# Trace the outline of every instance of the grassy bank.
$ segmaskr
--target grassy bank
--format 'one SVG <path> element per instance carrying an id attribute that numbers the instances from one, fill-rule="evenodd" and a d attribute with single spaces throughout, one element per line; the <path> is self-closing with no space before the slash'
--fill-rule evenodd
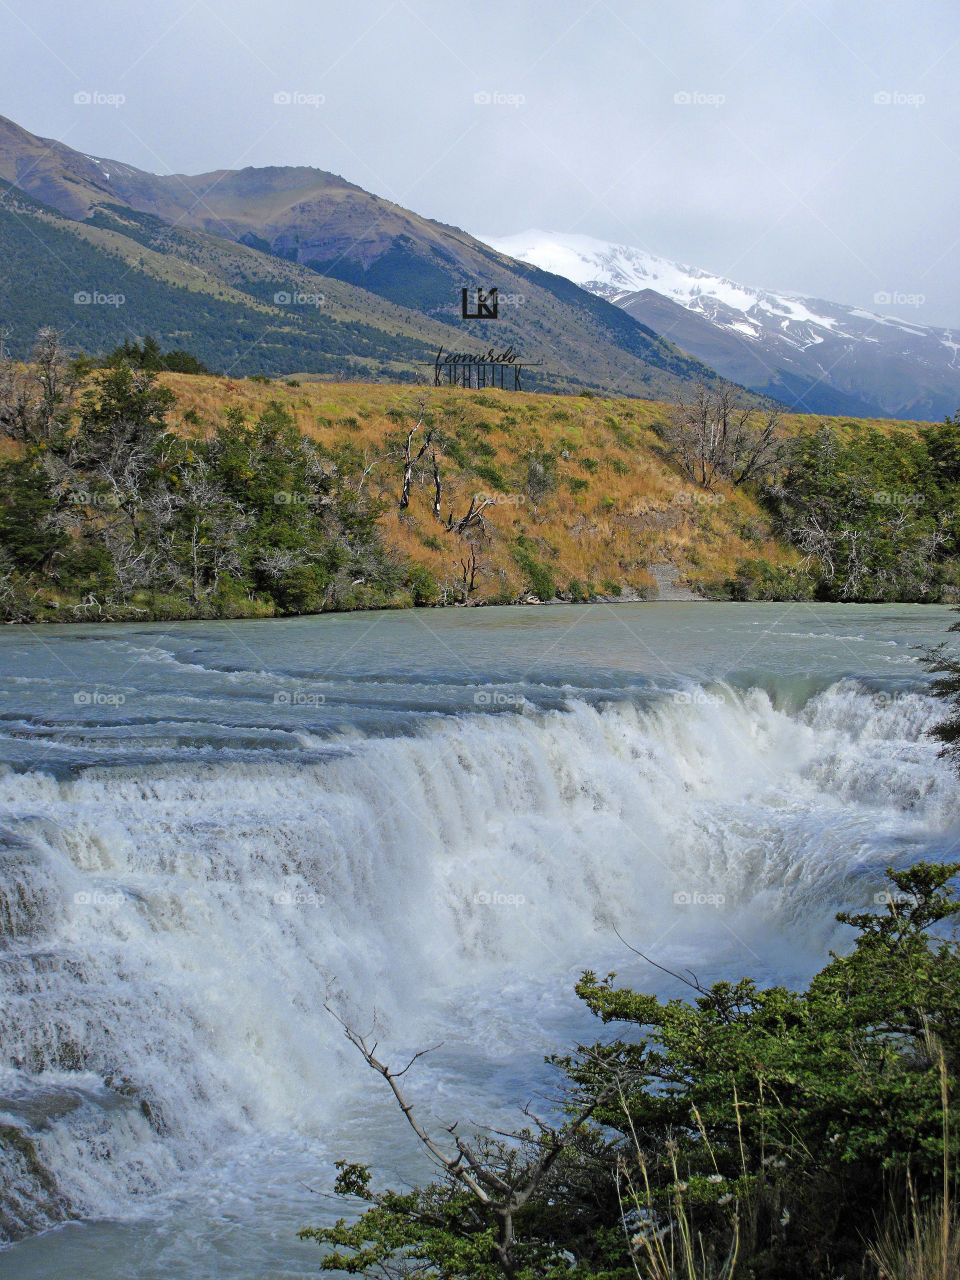
<path id="1" fill-rule="evenodd" d="M 474 600 L 508 602 L 531 594 L 530 561 L 543 565 L 561 594 L 656 595 L 649 567 L 662 561 L 676 565 L 683 583 L 700 590 L 721 589 L 742 560 L 759 556 L 779 565 L 794 565 L 800 557 L 775 537 L 769 519 L 752 496 L 727 486 L 708 496 L 681 476 L 660 442 L 656 429 L 669 417 L 670 406 L 661 402 L 438 388 L 410 388 L 358 383 L 270 383 L 165 375 L 163 380 L 177 395 L 173 420 L 193 414 L 206 423 L 230 406 L 255 420 L 273 400 L 285 405 L 300 430 L 332 450 L 347 444 L 375 465 L 366 483 L 385 509 L 379 520 L 386 542 L 450 586 L 462 579 L 463 541 L 444 532 L 432 514 L 433 476 L 427 455 L 416 470 L 409 508 L 398 508 L 403 468 L 396 437 L 419 420 L 422 407 L 446 440 L 440 454 L 443 519 L 463 517 L 476 493 L 492 501 L 483 514 L 489 541 L 483 549 Z"/>
<path id="2" fill-rule="evenodd" d="M 157 377 L 120 367 L 74 381 L 60 368 L 57 394 L 45 405 L 36 370 L 22 371 L 10 384 L 35 401 L 19 417 L 8 411 L 0 510 L 4 617 L 11 621 L 270 616 L 332 609 L 656 597 L 655 567 L 672 565 L 681 585 L 706 598 L 805 598 L 816 592 L 815 556 L 794 537 L 771 495 L 771 484 L 692 483 L 666 440 L 673 407 L 663 402 L 499 391 L 164 373 Z M 867 440 L 852 461 L 880 457 L 886 474 L 923 434 L 923 424 L 837 421 L 787 416 L 777 429 L 784 440 L 820 431 L 828 441 Z M 893 598 L 896 571 L 878 595 L 869 574 L 860 593 L 822 598 Z M 889 558 L 903 529 L 882 530 Z M 945 598 L 914 587 L 903 598 Z M 854 490 L 842 464 L 839 485 Z"/>

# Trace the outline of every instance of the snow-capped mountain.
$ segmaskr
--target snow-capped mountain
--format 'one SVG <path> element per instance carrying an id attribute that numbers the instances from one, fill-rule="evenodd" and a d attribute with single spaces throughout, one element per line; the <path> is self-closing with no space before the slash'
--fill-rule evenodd
<path id="1" fill-rule="evenodd" d="M 774 397 L 801 411 L 937 420 L 960 409 L 960 332 L 928 327 L 907 320 L 827 301 L 751 288 L 696 267 L 681 265 L 638 248 L 575 234 L 529 231 L 505 237 L 478 237 L 505 254 L 568 279 L 609 300 L 730 379 Z"/>

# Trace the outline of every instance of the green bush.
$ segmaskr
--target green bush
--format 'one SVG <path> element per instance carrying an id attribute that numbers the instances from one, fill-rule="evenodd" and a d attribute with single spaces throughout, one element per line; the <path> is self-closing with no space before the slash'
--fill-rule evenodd
<path id="1" fill-rule="evenodd" d="M 36 454 L 0 464 L 0 546 L 16 569 L 26 574 L 45 574 L 50 572 L 57 554 L 63 552 L 68 544 L 67 535 L 53 523 L 57 502 L 52 483 L 42 464 L 40 454 Z"/>
<path id="2" fill-rule="evenodd" d="M 472 468 L 477 477 L 483 480 L 495 490 L 502 492 L 509 492 L 510 485 L 501 471 L 496 466 L 489 464 L 477 464 Z"/>
<path id="3" fill-rule="evenodd" d="M 564 1122 L 528 1127 L 509 1137 L 466 1138 L 458 1128 L 448 1176 L 423 1188 L 376 1191 L 368 1168 L 339 1161 L 335 1192 L 356 1199 L 363 1216 L 300 1233 L 324 1246 L 320 1269 L 390 1275 L 398 1265 L 460 1280 L 629 1280 L 731 1280 L 821 1280 L 870 1275 L 870 1238 L 881 1233 L 884 1211 L 905 1201 L 935 1211 L 960 1150 L 960 1126 L 948 1123 L 949 1102 L 960 1079 L 960 943 L 950 925 L 960 908 L 949 885 L 960 866 L 918 863 L 906 871 L 888 871 L 890 889 L 880 910 L 837 916 L 857 931 L 850 954 L 834 956 L 803 991 L 761 986 L 747 978 L 704 986 L 692 974 L 679 975 L 691 995 L 666 999 L 616 985 L 616 975 L 583 974 L 576 993 L 609 1030 L 600 1040 L 553 1060 L 565 1077 Z"/>
<path id="4" fill-rule="evenodd" d="M 525 461 L 526 473 L 524 485 L 526 493 L 534 504 L 540 503 L 557 487 L 557 461 L 555 456 L 548 452 L 530 452 Z"/>
<path id="5" fill-rule="evenodd" d="M 415 606 L 427 606 L 437 604 L 440 598 L 440 590 L 435 578 L 427 568 L 422 566 L 413 566 L 406 574 L 406 584 L 410 591 L 412 601 Z"/>
<path id="6" fill-rule="evenodd" d="M 761 558 L 739 561 L 734 577 L 727 580 L 715 594 L 739 601 L 764 600 L 811 600 L 816 585 L 807 571 L 800 569 L 778 567 Z"/>
<path id="7" fill-rule="evenodd" d="M 550 570 L 533 555 L 525 538 L 521 536 L 517 541 L 514 553 L 515 560 L 525 576 L 527 588 L 542 601 L 549 601 L 556 596 L 556 586 Z"/>

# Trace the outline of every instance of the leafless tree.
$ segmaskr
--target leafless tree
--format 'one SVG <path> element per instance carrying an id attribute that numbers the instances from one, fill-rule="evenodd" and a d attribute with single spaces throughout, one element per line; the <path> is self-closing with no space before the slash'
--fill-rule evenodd
<path id="1" fill-rule="evenodd" d="M 790 538 L 803 553 L 802 568 L 816 561 L 824 581 L 831 582 L 840 575 L 839 599 L 858 600 L 868 589 L 872 595 L 887 587 L 894 589 L 907 578 L 921 595 L 930 590 L 940 549 L 948 539 L 945 516 L 935 527 L 925 531 L 920 529 L 913 513 L 901 508 L 894 513 L 883 531 L 850 523 L 832 524 L 827 515 L 815 509 L 806 508 L 796 512 L 789 530 Z M 899 559 L 894 563 L 878 550 L 887 541 L 900 548 Z"/>
<path id="2" fill-rule="evenodd" d="M 464 556 L 460 558 L 459 563 L 461 570 L 461 584 L 465 599 L 468 599 L 476 588 L 476 578 L 484 573 L 480 563 L 477 546 L 474 542 L 468 542 Z"/>
<path id="3" fill-rule="evenodd" d="M 471 530 L 480 530 L 486 534 L 486 525 L 482 514 L 492 503 L 492 499 L 484 499 L 478 502 L 479 495 L 474 494 L 471 499 L 469 507 L 464 516 L 455 520 L 451 508 L 445 528 L 448 532 L 453 531 L 460 537 Z"/>
<path id="4" fill-rule="evenodd" d="M 39 330 L 28 362 L 21 364 L 11 360 L 7 344 L 12 332 L 8 326 L 0 326 L 0 430 L 18 440 L 48 442 L 54 431 L 67 425 L 74 404 L 79 378 L 58 332 L 49 326 Z"/>
<path id="5" fill-rule="evenodd" d="M 267 577 L 277 583 L 290 571 L 304 566 L 307 562 L 306 556 L 289 548 L 275 547 L 262 552 L 256 560 L 256 567 Z"/>
<path id="6" fill-rule="evenodd" d="M 328 997 L 324 1006 L 342 1028 L 347 1039 L 359 1052 L 369 1067 L 385 1080 L 409 1125 L 432 1162 L 473 1197 L 477 1206 L 493 1216 L 497 1231 L 494 1245 L 499 1266 L 506 1280 L 512 1280 L 519 1270 L 516 1254 L 515 1217 L 544 1183 L 580 1128 L 617 1091 L 618 1085 L 614 1080 L 560 1130 L 546 1125 L 529 1111 L 524 1112 L 539 1130 L 539 1140 L 532 1158 L 505 1166 L 485 1157 L 482 1144 L 476 1140 L 470 1143 L 457 1132 L 458 1122 L 445 1126 L 443 1139 L 436 1138 L 420 1120 L 401 1083 L 404 1076 L 416 1062 L 432 1050 L 420 1050 L 401 1069 L 393 1069 L 377 1056 L 378 1044 L 356 1030 L 334 1009 Z"/>
<path id="7" fill-rule="evenodd" d="M 439 522 L 442 518 L 441 513 L 442 491 L 441 477 L 439 467 L 436 450 L 434 450 L 431 456 L 434 486 L 433 515 Z"/>
<path id="8" fill-rule="evenodd" d="M 428 429 L 417 452 L 413 453 L 413 443 L 414 437 L 423 425 L 425 414 L 425 402 L 421 401 L 419 407 L 420 413 L 419 420 L 407 435 L 403 451 L 403 475 L 401 492 L 399 502 L 400 509 L 407 509 L 409 505 L 411 488 L 414 468 L 425 456 L 433 438 L 433 429 Z"/>
<path id="9" fill-rule="evenodd" d="M 190 582 L 192 598 L 196 602 L 215 591 L 223 574 L 242 571 L 241 537 L 253 522 L 239 503 L 228 498 L 219 487 L 208 464 L 199 458 L 181 472 L 180 484 L 173 502 L 174 518 L 186 539 L 190 561 Z"/>
<path id="10" fill-rule="evenodd" d="M 357 484 L 356 493 L 357 497 L 360 498 L 365 481 L 382 459 L 378 457 L 374 457 L 371 461 L 367 462 L 366 450 L 364 456 L 364 466 L 362 470 Z"/>
<path id="11" fill-rule="evenodd" d="M 720 480 L 739 485 L 763 472 L 776 462 L 781 448 L 778 433 L 781 413 L 776 409 L 761 411 L 739 404 L 733 387 L 723 383 L 716 392 L 699 382 L 691 399 L 678 399 L 664 434 L 665 439 L 687 477 L 707 489 L 712 489 Z"/>
<path id="12" fill-rule="evenodd" d="M 165 563 L 163 553 L 148 541 L 135 542 L 128 524 L 121 519 L 104 521 L 99 532 L 110 555 L 114 573 L 121 597 L 125 599 L 137 590 L 151 586 L 156 582 L 159 568 Z"/>

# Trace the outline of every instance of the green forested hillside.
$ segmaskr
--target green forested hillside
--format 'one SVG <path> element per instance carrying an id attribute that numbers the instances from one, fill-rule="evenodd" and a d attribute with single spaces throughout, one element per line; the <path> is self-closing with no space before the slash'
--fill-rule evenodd
<path id="1" fill-rule="evenodd" d="M 5 185 L 0 241 L 4 264 L 0 295 L 0 320 L 15 325 L 10 349 L 22 356 L 37 325 L 53 322 L 78 349 L 96 352 L 152 331 L 165 346 L 191 349 L 209 367 L 233 373 L 305 373 L 398 381 L 431 378 L 433 356 L 441 345 L 448 351 L 514 347 L 525 368 L 523 386 L 540 390 L 579 390 L 670 398 L 701 380 L 715 386 L 717 374 L 618 308 L 563 279 L 510 259 L 467 234 L 404 209 L 332 174 L 305 167 L 273 167 L 196 175 L 157 176 L 114 161 L 97 160 L 51 140 L 40 139 L 0 116 L 0 179 Z M 461 287 L 497 286 L 504 301 L 495 324 L 460 316 Z M 125 296 L 123 305 L 73 305 L 76 292 Z"/>
<path id="2" fill-rule="evenodd" d="M 326 305 L 281 307 L 272 300 L 285 286 L 288 293 L 322 292 L 327 282 L 303 278 L 310 273 L 278 271 L 264 280 L 234 270 L 235 283 L 216 278 L 216 263 L 198 264 L 196 277 L 184 270 L 176 253 L 190 237 L 171 233 L 163 251 L 175 261 L 166 278 L 134 250 L 160 237 L 161 225 L 141 215 L 141 226 L 125 226 L 121 237 L 119 219 L 101 217 L 101 243 L 91 242 L 90 233 L 27 200 L 7 201 L 0 209 L 0 243 L 3 253 L 0 275 L 0 315 L 13 328 L 9 344 L 12 355 L 25 355 L 39 326 L 55 325 L 68 343 L 92 353 L 109 349 L 128 338 L 157 333 L 166 345 L 190 349 L 209 366 L 238 374 L 302 371 L 370 378 L 385 375 L 412 378 L 415 367 L 426 367 L 434 357 L 433 343 L 356 319 L 337 319 Z"/>

